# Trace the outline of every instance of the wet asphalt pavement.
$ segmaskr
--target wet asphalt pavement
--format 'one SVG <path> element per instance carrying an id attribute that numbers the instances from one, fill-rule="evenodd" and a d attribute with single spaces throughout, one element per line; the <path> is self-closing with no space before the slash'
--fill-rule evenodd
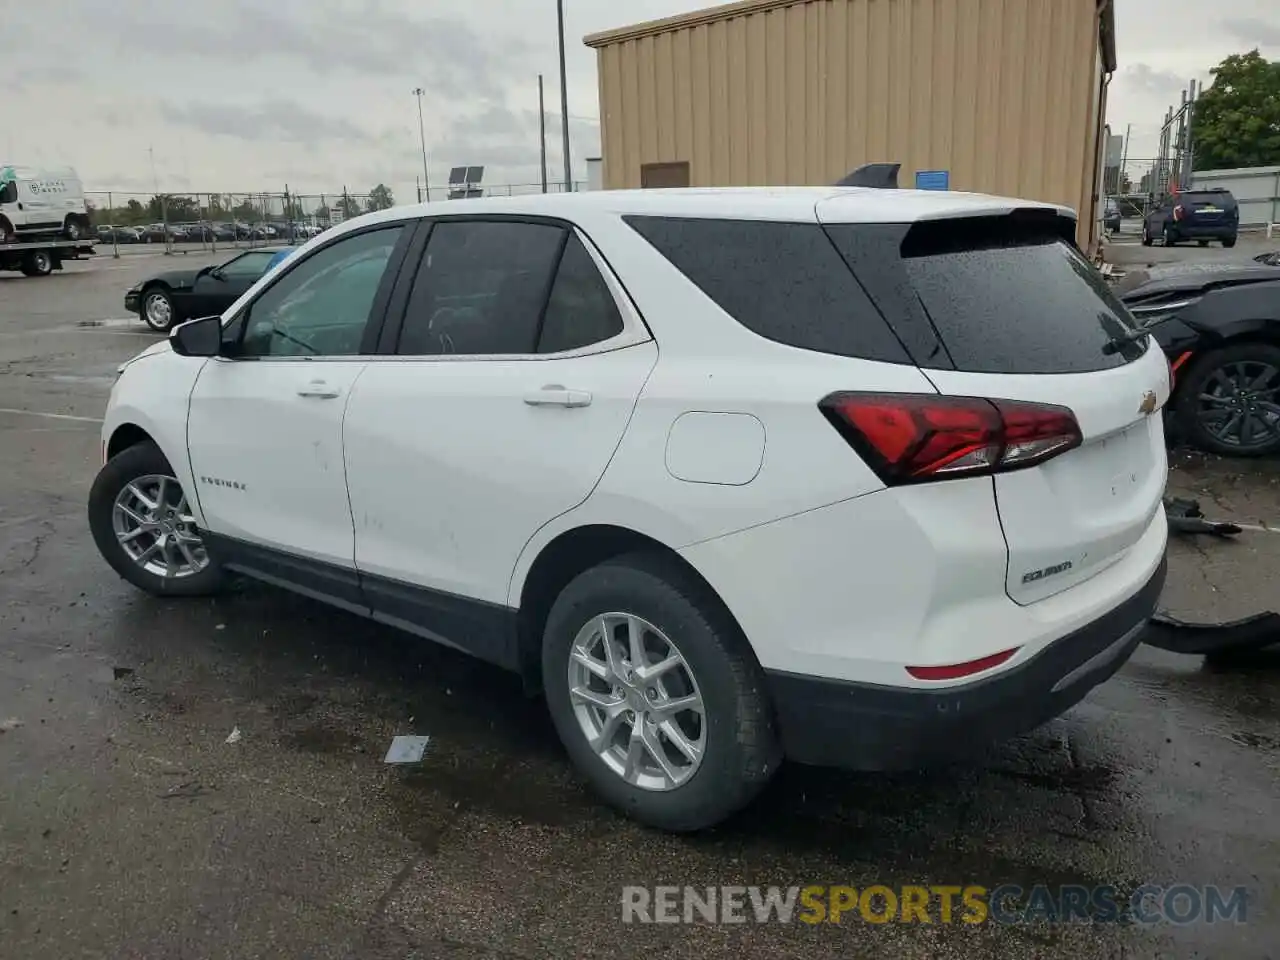
<path id="1" fill-rule="evenodd" d="M 978 957 L 1017 958 L 1280 957 L 1280 663 L 1227 671 L 1147 647 L 1070 714 L 974 763 L 893 778 L 786 768 L 758 803 L 725 827 L 698 837 L 671 837 L 639 828 L 596 803 L 573 776 L 540 702 L 525 700 L 514 676 L 301 598 L 250 585 L 215 600 L 156 601 L 124 585 L 96 555 L 83 510 L 99 457 L 97 423 L 117 364 L 154 340 L 138 322 L 119 322 L 123 289 L 176 258 L 137 256 L 78 265 L 45 280 L 0 275 L 0 802 L 0 956 L 36 960 L 73 957 L 528 958 L 664 956 L 674 958 Z M 625 925 L 619 921 L 622 885 L 997 884 L 1137 887 L 1144 883 L 1249 887 L 1247 922 L 1177 926 L 864 924 Z M 1279 603 L 1280 533 L 1250 528 L 1235 542 L 1174 543 L 1164 606 L 1186 618 L 1233 617 Z M 1176 455 L 1172 491 L 1200 498 L 1207 514 L 1280 529 L 1280 466 Z M 398 769 L 381 762 L 392 735 L 430 734 L 423 763 Z"/>

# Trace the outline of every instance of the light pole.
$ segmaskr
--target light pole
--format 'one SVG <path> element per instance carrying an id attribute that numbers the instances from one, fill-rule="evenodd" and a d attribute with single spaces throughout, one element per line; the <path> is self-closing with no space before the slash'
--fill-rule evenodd
<path id="1" fill-rule="evenodd" d="M 558 34 L 559 48 L 560 95 L 562 119 L 562 143 L 564 174 L 564 192 L 572 192 L 573 188 L 571 173 L 570 143 L 568 123 L 567 86 L 565 49 L 564 0 L 557 0 Z"/>
<path id="2" fill-rule="evenodd" d="M 429 202 L 429 182 L 422 109 L 422 97 L 425 91 L 420 86 L 412 91 L 417 99 L 418 114 L 423 168 L 423 196 Z"/>

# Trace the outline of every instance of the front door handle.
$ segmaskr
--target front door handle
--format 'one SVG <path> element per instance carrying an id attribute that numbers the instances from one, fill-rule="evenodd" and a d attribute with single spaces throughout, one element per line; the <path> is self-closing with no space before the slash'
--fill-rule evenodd
<path id="1" fill-rule="evenodd" d="M 544 386 L 539 390 L 526 394 L 524 398 L 525 403 L 532 406 L 559 406 L 572 408 L 589 406 L 592 400 L 592 393 L 585 391 L 568 389 L 558 384 Z"/>
<path id="2" fill-rule="evenodd" d="M 322 380 L 314 380 L 297 390 L 297 395 L 304 398 L 321 399 L 331 399 L 339 397 L 342 391 Z"/>

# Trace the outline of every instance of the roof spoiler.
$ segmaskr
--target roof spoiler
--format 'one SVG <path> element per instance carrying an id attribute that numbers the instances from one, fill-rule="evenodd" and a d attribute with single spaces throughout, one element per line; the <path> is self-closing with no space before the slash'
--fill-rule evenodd
<path id="1" fill-rule="evenodd" d="M 848 187 L 863 187 L 881 189 L 898 189 L 898 183 L 897 179 L 901 164 L 897 163 L 876 162 L 862 165 L 837 182 L 835 186 Z"/>

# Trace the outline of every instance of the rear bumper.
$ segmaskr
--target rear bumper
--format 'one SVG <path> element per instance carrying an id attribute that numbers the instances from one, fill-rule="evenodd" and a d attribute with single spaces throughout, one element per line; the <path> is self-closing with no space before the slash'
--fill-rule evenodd
<path id="1" fill-rule="evenodd" d="M 1166 577 L 1167 560 L 1163 558 L 1149 580 L 1135 594 L 1095 620 L 1052 643 L 1019 666 L 971 683 L 939 689 L 894 687 L 812 677 L 777 671 L 766 671 L 786 755 L 795 762 L 867 770 L 906 769 L 955 758 L 964 751 L 982 747 L 1033 728 L 1066 711 L 1120 668 L 1140 642 L 1147 620 L 1155 608 Z"/>
<path id="2" fill-rule="evenodd" d="M 132 313 L 140 313 L 140 292 L 130 291 L 125 294 L 124 303 L 125 310 Z"/>
<path id="3" fill-rule="evenodd" d="M 1238 236 L 1238 224 L 1230 223 L 1197 224 L 1185 221 L 1171 223 L 1170 227 L 1176 238 L 1195 239 L 1231 239 Z"/>

